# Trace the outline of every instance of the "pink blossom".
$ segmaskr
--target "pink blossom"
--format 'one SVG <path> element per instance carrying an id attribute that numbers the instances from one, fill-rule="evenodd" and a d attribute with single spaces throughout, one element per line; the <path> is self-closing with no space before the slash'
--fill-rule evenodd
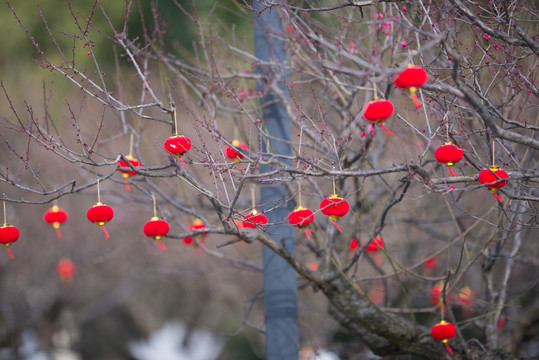
<path id="1" fill-rule="evenodd" d="M 349 42 L 349 53 L 352 54 L 354 53 L 354 49 L 355 45 L 353 41 L 351 39 Z"/>
<path id="2" fill-rule="evenodd" d="M 497 50 L 499 49 L 499 45 L 498 44 L 494 44 L 493 47 L 496 51 Z"/>
<path id="3" fill-rule="evenodd" d="M 406 41 L 402 41 L 400 44 L 401 47 L 406 47 L 407 46 L 407 42 Z"/>
<path id="4" fill-rule="evenodd" d="M 491 36 L 490 35 L 485 33 L 483 36 L 484 40 L 485 40 L 487 41 L 491 39 Z"/>
<path id="5" fill-rule="evenodd" d="M 403 5 L 402 9 L 405 13 L 407 10 L 407 9 L 405 5 Z"/>

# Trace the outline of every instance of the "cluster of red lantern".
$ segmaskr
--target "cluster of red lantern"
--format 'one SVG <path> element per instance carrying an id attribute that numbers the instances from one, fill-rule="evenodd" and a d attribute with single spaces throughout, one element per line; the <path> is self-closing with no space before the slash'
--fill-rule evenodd
<path id="1" fill-rule="evenodd" d="M 302 206 L 298 206 L 289 214 L 288 219 L 289 223 L 293 226 L 303 229 L 308 239 L 310 239 L 312 230 L 305 228 L 314 221 L 314 212 L 310 209 Z"/>
<path id="2" fill-rule="evenodd" d="M 241 149 L 245 151 L 248 151 L 249 149 L 248 145 L 237 140 L 233 140 L 232 142 L 232 146 L 226 146 L 225 151 L 225 153 L 228 159 L 235 161 L 239 161 L 239 160 L 244 158 L 244 155 L 239 151 L 236 149 Z"/>
<path id="3" fill-rule="evenodd" d="M 60 230 L 61 225 L 67 221 L 68 215 L 67 211 L 61 208 L 56 205 L 53 206 L 44 213 L 44 218 L 45 222 L 46 222 L 52 226 L 56 233 L 58 238 L 60 239 L 62 238 L 62 234 Z"/>
<path id="4" fill-rule="evenodd" d="M 458 146 L 450 142 L 446 142 L 435 151 L 435 159 L 440 163 L 448 167 L 448 171 L 450 172 L 452 176 L 457 176 L 451 168 L 456 163 L 460 161 L 463 157 L 463 150 Z"/>
<path id="5" fill-rule="evenodd" d="M 451 348 L 448 343 L 450 339 L 456 336 L 456 329 L 455 325 L 444 320 L 442 320 L 431 328 L 431 335 L 434 339 L 443 343 L 451 354 L 453 354 L 453 350 Z"/>
<path id="6" fill-rule="evenodd" d="M 342 228 L 337 224 L 336 220 L 345 215 L 349 212 L 350 208 L 348 202 L 337 194 L 332 194 L 332 195 L 323 199 L 320 204 L 320 209 L 323 214 L 329 217 L 340 232 L 342 232 Z"/>

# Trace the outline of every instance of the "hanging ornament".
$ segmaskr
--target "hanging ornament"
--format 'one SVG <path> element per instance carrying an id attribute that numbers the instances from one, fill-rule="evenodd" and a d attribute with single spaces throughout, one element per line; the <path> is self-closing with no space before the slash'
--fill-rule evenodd
<path id="1" fill-rule="evenodd" d="M 438 264 L 438 260 L 437 257 L 433 256 L 434 257 L 431 257 L 426 260 L 423 265 L 425 269 L 430 270 L 432 270 L 436 268 Z"/>
<path id="2" fill-rule="evenodd" d="M 289 222 L 292 226 L 297 227 L 303 229 L 309 240 L 312 234 L 312 230 L 305 228 L 314 221 L 314 212 L 310 209 L 304 207 L 300 205 L 295 208 L 289 215 L 288 218 Z"/>
<path id="3" fill-rule="evenodd" d="M 421 87 L 427 82 L 428 78 L 427 72 L 423 68 L 419 66 L 412 65 L 408 65 L 401 73 L 396 75 L 394 81 L 395 86 L 399 88 L 404 89 L 408 91 L 417 109 L 418 109 L 422 106 L 416 94 L 417 90 Z"/>
<path id="4" fill-rule="evenodd" d="M 202 220 L 197 218 L 192 223 L 188 225 L 187 230 L 190 232 L 206 228 L 205 224 Z M 183 239 L 184 244 L 188 245 L 193 243 L 195 238 L 191 237 L 187 237 Z M 208 235 L 208 233 L 202 233 L 204 234 L 197 235 L 199 240 L 199 241 L 203 241 Z"/>
<path id="5" fill-rule="evenodd" d="M 359 241 L 354 238 L 352 238 L 349 244 L 349 251 L 352 252 L 356 251 L 358 249 L 360 244 Z"/>
<path id="6" fill-rule="evenodd" d="M 505 186 L 508 184 L 508 180 L 504 181 L 499 181 L 501 180 L 509 178 L 508 174 L 502 169 L 495 165 L 493 165 L 488 168 L 482 170 L 479 174 L 478 179 L 480 183 L 484 185 L 490 190 L 491 190 L 493 195 L 498 201 L 503 202 L 503 198 L 495 193 L 496 190 Z"/>
<path id="7" fill-rule="evenodd" d="M 442 300 L 444 284 L 440 281 L 433 286 L 430 291 L 430 304 L 433 306 L 437 306 L 441 309 L 443 310 L 443 298 Z M 452 302 L 452 296 L 450 293 L 447 297 L 447 299 L 448 303 Z"/>
<path id="8" fill-rule="evenodd" d="M 105 234 L 107 240 L 109 238 L 109 234 L 103 226 L 112 219 L 114 215 L 113 209 L 109 206 L 100 202 L 98 202 L 88 209 L 87 213 L 87 217 L 89 221 L 101 227 Z"/>
<path id="9" fill-rule="evenodd" d="M 119 168 L 129 168 L 128 161 L 134 168 L 142 166 L 141 165 L 141 164 L 137 159 L 130 155 L 125 156 L 127 162 L 122 159 L 119 160 L 118 165 Z M 137 174 L 136 171 L 130 170 L 119 170 L 120 173 L 122 173 L 122 177 L 125 179 L 125 187 L 127 191 L 130 191 L 130 185 L 129 187 L 128 179 L 132 176 Z"/>
<path id="10" fill-rule="evenodd" d="M 9 248 L 12 244 L 13 243 L 17 241 L 20 235 L 19 231 L 16 227 L 6 223 L 0 225 L 0 244 L 4 245 L 6 248 L 9 254 L 12 259 L 14 258 L 12 253 L 10 249 Z"/>
<path id="11" fill-rule="evenodd" d="M 73 282 L 73 279 L 76 273 L 76 267 L 74 263 L 70 259 L 66 258 L 61 258 L 56 265 L 56 271 L 61 281 L 64 286 L 71 286 Z"/>
<path id="12" fill-rule="evenodd" d="M 178 134 L 174 134 L 166 140 L 164 144 L 165 149 L 171 154 L 175 156 L 180 157 L 184 155 L 191 147 L 191 140 L 186 136 Z"/>
<path id="13" fill-rule="evenodd" d="M 443 343 L 451 354 L 453 354 L 453 350 L 451 348 L 448 344 L 450 339 L 456 336 L 456 328 L 453 324 L 443 320 L 431 328 L 431 335 L 434 339 Z"/>
<path id="14" fill-rule="evenodd" d="M 58 238 L 62 240 L 62 234 L 60 228 L 63 223 L 67 221 L 68 217 L 67 211 L 61 208 L 56 205 L 54 205 L 44 213 L 44 221 L 51 225 L 55 231 Z"/>
<path id="15" fill-rule="evenodd" d="M 347 201 L 335 193 L 321 201 L 320 206 L 321 212 L 329 217 L 340 232 L 344 230 L 337 224 L 336 220 L 343 216 L 347 214 L 350 209 L 350 207 Z"/>
<path id="16" fill-rule="evenodd" d="M 391 136 L 395 135 L 391 131 L 384 126 L 384 121 L 393 115 L 394 111 L 394 107 L 391 101 L 383 99 L 378 99 L 369 102 L 365 106 L 363 110 L 363 115 L 365 119 L 379 125 L 385 131 Z"/>
<path id="17" fill-rule="evenodd" d="M 257 228 L 259 225 L 262 229 L 263 228 L 267 225 L 268 221 L 267 217 L 264 214 L 260 213 L 255 209 L 250 213 L 244 216 L 243 226 L 246 228 Z"/>
<path id="18" fill-rule="evenodd" d="M 381 236 L 376 236 L 367 246 L 365 249 L 365 252 L 370 253 L 378 253 L 382 248 L 383 250 L 384 246 Z"/>
<path id="19" fill-rule="evenodd" d="M 450 142 L 446 142 L 435 151 L 435 159 L 440 163 L 448 167 L 448 171 L 450 172 L 452 176 L 456 176 L 455 172 L 450 168 L 463 158 L 463 150 L 458 146 Z"/>
<path id="20" fill-rule="evenodd" d="M 167 221 L 156 216 L 153 216 L 149 221 L 144 224 L 143 230 L 144 234 L 148 237 L 150 237 L 156 240 L 161 250 L 167 250 L 166 246 L 160 241 L 162 237 L 166 236 L 170 229 L 170 227 Z"/>
<path id="21" fill-rule="evenodd" d="M 233 140 L 232 142 L 232 146 L 226 146 L 225 151 L 227 158 L 234 161 L 239 161 L 239 160 L 244 158 L 243 154 L 234 148 L 239 148 L 248 151 L 249 149 L 248 145 L 237 140 Z"/>
<path id="22" fill-rule="evenodd" d="M 12 253 L 8 246 L 10 246 L 19 239 L 20 233 L 16 227 L 11 225 L 7 223 L 6 218 L 7 218 L 6 213 L 6 207 L 4 199 L 3 204 L 4 223 L 0 225 L 0 244 L 4 245 L 9 254 L 12 260 L 14 258 Z"/>

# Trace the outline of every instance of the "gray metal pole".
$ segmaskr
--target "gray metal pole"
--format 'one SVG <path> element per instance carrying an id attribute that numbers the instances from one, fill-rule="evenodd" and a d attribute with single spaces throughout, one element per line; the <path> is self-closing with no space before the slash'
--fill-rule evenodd
<path id="1" fill-rule="evenodd" d="M 296 272 L 283 259 L 268 248 L 263 247 L 266 338 L 266 359 L 271 360 L 297 360 L 299 356 L 299 343 Z M 265 7 L 259 1 L 255 0 L 253 4 L 255 9 L 255 55 L 261 60 L 275 65 L 257 64 L 257 73 L 262 74 L 268 78 L 270 82 L 277 82 L 281 90 L 288 96 L 287 81 L 287 72 L 281 65 L 286 62 L 286 43 L 283 39 L 284 34 L 282 24 L 275 9 L 267 9 L 260 14 L 257 12 Z M 291 252 L 295 253 L 294 229 L 286 224 L 288 214 L 294 209 L 291 202 L 286 203 L 287 193 L 286 187 L 280 184 L 280 180 L 271 185 L 266 184 L 261 187 L 261 201 L 264 205 L 264 210 L 274 209 L 266 214 L 270 223 L 284 223 L 284 224 L 269 226 L 267 230 L 273 240 L 280 243 L 284 242 L 286 248 Z M 275 138 L 270 141 L 271 151 L 278 154 L 291 155 L 290 138 L 290 120 L 283 105 L 277 101 L 278 97 L 270 93 L 261 98 L 262 114 L 262 119 L 269 135 Z M 261 165 L 261 171 L 265 172 L 273 169 L 271 165 Z M 262 83 L 258 85 L 261 91 L 267 91 Z M 263 151 L 267 149 L 263 138 Z M 286 164 L 291 165 L 291 161 L 282 161 Z M 273 105 L 264 106 L 269 103 Z"/>

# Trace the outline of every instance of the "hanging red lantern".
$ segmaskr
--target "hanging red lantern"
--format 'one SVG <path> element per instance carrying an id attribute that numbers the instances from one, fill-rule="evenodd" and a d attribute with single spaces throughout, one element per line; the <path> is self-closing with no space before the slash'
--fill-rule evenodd
<path id="1" fill-rule="evenodd" d="M 65 286 L 72 286 L 73 279 L 76 273 L 76 267 L 74 263 L 70 259 L 66 258 L 61 258 L 56 265 L 56 271 L 60 279 Z"/>
<path id="2" fill-rule="evenodd" d="M 463 150 L 458 146 L 450 142 L 446 142 L 435 151 L 435 159 L 440 163 L 448 167 L 448 171 L 450 172 L 452 176 L 457 176 L 450 167 L 452 166 L 463 158 Z"/>
<path id="3" fill-rule="evenodd" d="M 340 232 L 342 232 L 342 228 L 337 224 L 336 220 L 341 217 L 347 214 L 350 209 L 348 202 L 344 199 L 336 194 L 334 194 L 326 198 L 321 201 L 320 206 L 321 212 L 329 217 Z"/>
<path id="4" fill-rule="evenodd" d="M 359 248 L 360 243 L 354 238 L 352 238 L 349 244 L 349 249 L 352 253 L 353 252 Z"/>
<path id="5" fill-rule="evenodd" d="M 462 309 L 465 316 L 470 316 L 473 314 L 474 300 L 474 295 L 470 287 L 466 286 L 466 287 L 462 288 L 458 293 L 455 301 L 457 305 L 461 306 Z"/>
<path id="6" fill-rule="evenodd" d="M 124 157 L 127 161 L 127 162 L 122 159 L 119 160 L 118 165 L 119 168 L 129 168 L 129 167 L 128 163 L 135 168 L 141 166 L 141 164 L 137 159 L 130 155 L 128 155 Z M 119 170 L 120 173 L 122 173 L 122 177 L 124 178 L 126 183 L 125 186 L 127 191 L 130 191 L 130 187 L 128 183 L 128 179 L 132 176 L 137 174 L 136 171 L 130 170 Z"/>
<path id="7" fill-rule="evenodd" d="M 381 236 L 376 236 L 367 246 L 365 249 L 365 252 L 370 253 L 378 253 L 382 248 L 383 250 L 384 246 Z"/>
<path id="8" fill-rule="evenodd" d="M 162 237 L 167 235 L 170 229 L 170 227 L 167 221 L 158 217 L 154 216 L 149 221 L 144 224 L 143 230 L 144 234 L 148 237 L 154 238 L 157 242 L 161 250 L 167 250 L 166 246 L 160 241 Z"/>
<path id="9" fill-rule="evenodd" d="M 188 225 L 187 229 L 189 232 L 206 228 L 205 224 L 202 220 L 197 218 L 192 223 Z M 182 239 L 184 243 L 184 244 L 188 245 L 193 243 L 195 238 L 191 237 L 187 237 Z M 204 233 L 199 235 L 198 234 L 200 242 L 201 241 L 208 236 L 208 233 Z"/>
<path id="10" fill-rule="evenodd" d="M 494 192 L 499 188 L 502 188 L 508 184 L 508 180 L 504 181 L 499 181 L 501 180 L 509 178 L 508 174 L 502 169 L 495 165 L 493 165 L 488 168 L 482 170 L 479 174 L 478 179 L 480 183 L 485 185 L 488 189 L 492 191 L 493 196 L 501 202 L 504 200 L 498 195 Z"/>
<path id="11" fill-rule="evenodd" d="M 419 87 L 421 87 L 427 82 L 428 78 L 427 72 L 423 68 L 419 66 L 412 65 L 408 65 L 401 73 L 396 75 L 394 81 L 395 86 L 402 89 L 406 89 L 410 94 L 411 97 L 415 104 L 417 109 L 421 107 L 421 103 L 417 97 L 416 93 Z"/>
<path id="12" fill-rule="evenodd" d="M 431 336 L 436 340 L 444 343 L 449 352 L 453 355 L 453 352 L 448 343 L 450 339 L 456 336 L 456 328 L 453 324 L 443 320 L 431 328 Z"/>
<path id="13" fill-rule="evenodd" d="M 433 256 L 434 257 L 431 257 L 425 261 L 423 266 L 427 269 L 430 270 L 432 270 L 436 268 L 438 264 L 438 260 L 437 257 Z"/>
<path id="14" fill-rule="evenodd" d="M 384 131 L 386 131 L 389 135 L 393 136 L 393 133 L 384 126 L 383 122 L 393 115 L 394 111 L 394 107 L 391 101 L 383 99 L 379 99 L 377 100 L 373 100 L 366 104 L 363 110 L 363 115 L 366 120 L 373 122 L 380 125 Z"/>
<path id="15" fill-rule="evenodd" d="M 183 156 L 186 152 L 190 150 L 191 146 L 191 140 L 186 136 L 178 134 L 174 134 L 166 140 L 164 144 L 165 149 L 171 154 L 175 156 L 179 157 Z"/>
<path id="16" fill-rule="evenodd" d="M 437 283 L 431 288 L 430 295 L 430 304 L 434 306 L 439 306 L 437 307 L 443 308 L 443 300 L 442 300 L 444 284 L 441 281 Z M 452 296 L 450 293 L 447 297 L 447 301 L 450 303 L 452 300 Z"/>
<path id="17" fill-rule="evenodd" d="M 10 246 L 19 239 L 20 233 L 18 229 L 16 227 L 6 223 L 0 225 L 0 244 L 4 245 L 6 248 L 9 254 L 12 259 L 14 258 L 12 253 L 8 246 Z"/>
<path id="18" fill-rule="evenodd" d="M 109 206 L 100 202 L 99 202 L 94 205 L 88 209 L 87 213 L 87 217 L 89 221 L 96 224 L 102 228 L 104 232 L 107 240 L 109 238 L 109 234 L 103 226 L 112 219 L 114 215 L 113 209 Z"/>
<path id="19" fill-rule="evenodd" d="M 225 151 L 227 158 L 232 160 L 237 161 L 244 158 L 243 154 L 234 148 L 239 148 L 248 151 L 249 149 L 248 145 L 237 140 L 233 140 L 232 142 L 232 146 L 226 146 Z"/>
<path id="20" fill-rule="evenodd" d="M 259 225 L 262 229 L 263 228 L 267 225 L 268 221 L 267 217 L 263 214 L 262 213 L 258 213 L 257 210 L 253 210 L 252 212 L 244 216 L 243 226 L 246 228 L 257 228 Z"/>
<path id="21" fill-rule="evenodd" d="M 68 215 L 67 211 L 61 208 L 56 205 L 53 206 L 44 213 L 44 221 L 51 225 L 55 231 L 58 238 L 61 239 L 62 235 L 60 228 L 63 223 L 67 221 Z"/>
<path id="22" fill-rule="evenodd" d="M 298 206 L 289 214 L 288 218 L 289 222 L 292 226 L 297 227 L 303 229 L 308 239 L 310 239 L 312 232 L 312 230 L 305 228 L 314 221 L 314 212 L 310 209 L 306 208 L 302 206 Z"/>

